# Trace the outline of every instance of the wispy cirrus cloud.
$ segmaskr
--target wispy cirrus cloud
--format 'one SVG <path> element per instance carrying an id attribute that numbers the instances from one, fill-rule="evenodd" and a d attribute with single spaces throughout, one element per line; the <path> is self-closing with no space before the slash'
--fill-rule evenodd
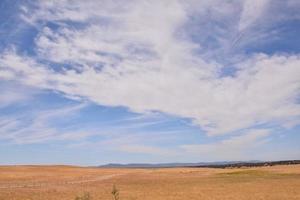
<path id="1" fill-rule="evenodd" d="M 76 113 L 86 105 L 84 104 L 78 104 L 80 105 L 71 106 L 60 108 L 48 110 L 40 111 L 33 111 L 22 113 L 4 116 L 0 116 L 0 139 L 10 142 L 18 144 L 23 144 L 42 143 L 46 141 L 53 140 L 67 140 L 77 139 L 76 135 L 80 137 L 84 137 L 83 135 L 85 134 L 83 130 L 78 130 L 74 131 L 71 127 L 67 127 L 63 130 L 51 125 L 55 120 L 62 119 L 65 117 L 70 117 Z"/>
<path id="2" fill-rule="evenodd" d="M 243 7 L 239 22 L 238 29 L 240 32 L 244 31 L 246 28 L 252 25 L 261 17 L 263 17 L 264 11 L 268 6 L 268 5 L 270 2 L 270 0 L 258 0 L 250 1 L 252 0 L 247 0 L 245 1 L 244 2 Z"/>
<path id="3" fill-rule="evenodd" d="M 29 100 L 37 93 L 34 89 L 22 86 L 23 85 L 20 86 L 19 84 L 15 85 L 16 84 L 7 83 L 3 82 L 0 86 L 1 93 L 0 96 L 0 109 L 8 106 L 15 105 L 26 102 Z"/>
<path id="4" fill-rule="evenodd" d="M 215 160 L 225 159 L 228 160 L 235 160 L 239 159 L 243 160 L 248 150 L 261 145 L 267 141 L 267 137 L 271 134 L 271 130 L 265 129 L 255 129 L 247 131 L 242 135 L 236 136 L 217 142 L 210 144 L 183 145 L 182 144 L 181 148 L 190 153 L 194 154 L 198 154 L 199 157 L 207 155 L 210 155 L 210 159 Z"/>

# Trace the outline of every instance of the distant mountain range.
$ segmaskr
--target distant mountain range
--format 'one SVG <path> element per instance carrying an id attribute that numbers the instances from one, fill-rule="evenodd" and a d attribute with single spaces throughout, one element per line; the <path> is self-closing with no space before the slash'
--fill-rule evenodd
<path id="1" fill-rule="evenodd" d="M 214 162 L 210 162 L 190 163 L 159 163 L 155 164 L 139 163 L 124 164 L 112 163 L 104 165 L 99 166 L 97 167 L 104 168 L 164 168 L 185 167 L 203 167 L 218 168 L 239 167 L 249 167 L 264 166 L 283 165 L 300 164 L 300 160 L 295 160 L 275 161 L 259 161 L 255 160 L 253 161 L 234 161 Z"/>

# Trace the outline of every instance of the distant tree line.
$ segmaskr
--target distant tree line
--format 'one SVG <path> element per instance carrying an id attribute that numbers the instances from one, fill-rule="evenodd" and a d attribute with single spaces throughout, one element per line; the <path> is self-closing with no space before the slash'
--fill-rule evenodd
<path id="1" fill-rule="evenodd" d="M 213 165 L 215 164 L 210 165 L 206 165 L 192 166 L 194 167 L 198 167 L 205 168 L 209 167 L 210 168 L 233 168 L 250 167 L 260 167 L 267 166 L 284 165 L 291 165 L 300 164 L 300 160 L 288 160 L 286 161 L 278 161 L 260 162 L 241 162 L 237 163 L 223 164 L 219 164 Z"/>

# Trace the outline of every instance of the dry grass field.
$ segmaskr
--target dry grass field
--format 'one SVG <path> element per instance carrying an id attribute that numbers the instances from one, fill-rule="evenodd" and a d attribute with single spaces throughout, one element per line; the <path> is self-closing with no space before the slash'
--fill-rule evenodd
<path id="1" fill-rule="evenodd" d="M 300 165 L 293 165 L 289 166 L 281 166 L 233 169 L 186 168 L 154 169 L 107 169 L 85 168 L 66 166 L 4 166 L 0 167 L 0 200 L 74 200 L 77 195 L 81 195 L 85 192 L 89 192 L 93 200 L 112 200 L 112 194 L 111 193 L 114 183 L 119 191 L 120 200 L 219 200 L 300 200 Z"/>

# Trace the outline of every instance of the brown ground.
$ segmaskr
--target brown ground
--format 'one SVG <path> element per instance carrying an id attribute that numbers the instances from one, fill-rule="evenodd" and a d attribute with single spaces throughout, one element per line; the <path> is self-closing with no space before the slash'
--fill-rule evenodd
<path id="1" fill-rule="evenodd" d="M 111 194 L 112 186 L 115 184 L 120 193 L 120 200 L 199 200 L 203 199 L 208 200 L 294 200 L 300 200 L 300 165 L 292 165 L 290 166 L 281 166 L 250 168 L 236 169 L 215 169 L 193 168 L 153 169 L 108 169 L 84 168 L 65 166 L 18 166 L 0 167 L 0 200 L 74 200 L 77 195 L 81 195 L 85 191 L 90 193 L 94 200 L 112 200 Z"/>

